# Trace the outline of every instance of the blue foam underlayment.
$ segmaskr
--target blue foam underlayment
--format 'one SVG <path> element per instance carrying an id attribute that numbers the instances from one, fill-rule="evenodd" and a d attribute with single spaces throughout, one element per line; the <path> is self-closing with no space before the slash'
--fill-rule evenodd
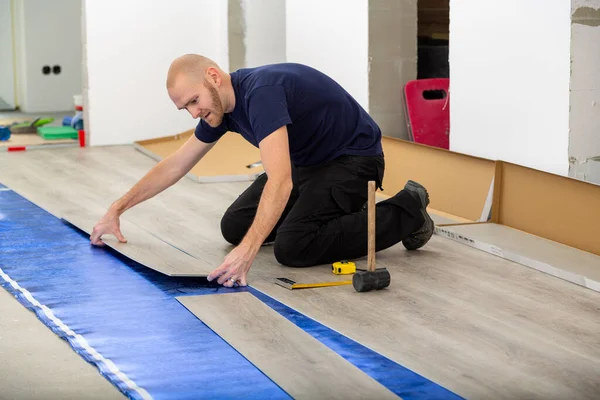
<path id="1" fill-rule="evenodd" d="M 208 287 L 203 279 L 169 277 L 142 266 L 106 247 L 100 248 L 90 245 L 87 235 L 43 210 L 12 191 L 0 191 L 0 273 L 4 273 L 0 283 L 22 303 L 37 314 L 38 318 L 73 347 L 84 359 L 95 364 L 103 375 L 130 398 L 142 398 L 145 393 L 154 398 L 271 398 L 290 398 L 287 394 L 192 314 L 176 300 L 175 296 L 223 293 L 234 291 L 248 291 L 404 399 L 454 399 L 460 397 L 435 383 L 380 355 L 252 288 L 231 289 Z M 86 341 L 89 347 L 82 346 L 73 334 L 66 334 L 35 301 L 45 306 L 67 327 Z M 90 347 L 104 357 L 100 361 L 92 356 Z M 15 282 L 33 297 L 26 296 L 11 283 Z M 113 365 L 126 376 L 116 374 Z"/>

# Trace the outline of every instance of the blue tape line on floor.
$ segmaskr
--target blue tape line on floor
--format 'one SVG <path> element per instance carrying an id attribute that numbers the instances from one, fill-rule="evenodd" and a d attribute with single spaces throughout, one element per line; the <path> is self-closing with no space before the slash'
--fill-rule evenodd
<path id="1" fill-rule="evenodd" d="M 84 235 L 12 192 L 0 192 L 0 241 L 3 245 L 0 269 L 30 293 L 40 303 L 46 306 L 68 327 L 85 338 L 90 347 L 114 363 L 122 373 L 155 398 L 195 399 L 199 397 L 214 398 L 290 398 L 287 394 L 181 305 L 174 297 L 184 292 L 205 293 L 217 290 L 203 288 L 197 279 L 170 278 L 135 263 L 106 248 L 92 247 Z M 117 375 L 109 373 L 105 365 L 99 364 L 100 371 L 130 398 L 141 398 L 139 394 L 125 386 Z M 52 325 L 46 315 L 37 312 L 44 324 Z M 91 357 L 76 347 L 76 351 L 89 362 Z M 32 308 L 30 303 L 22 294 L 18 299 Z M 4 286 L 14 293 L 15 289 L 4 281 Z M 55 328 L 55 333 L 65 336 Z"/>
<path id="2" fill-rule="evenodd" d="M 253 289 L 249 290 L 264 302 L 347 360 L 356 366 L 405 400 L 428 399 L 457 399 L 461 398 L 448 390 L 393 361 L 337 332 L 332 330 L 308 317 L 286 306 L 275 299 Z"/>
<path id="3" fill-rule="evenodd" d="M 130 398 L 142 398 L 145 390 L 152 398 L 175 398 L 179 399 L 203 397 L 236 398 L 289 398 L 288 395 L 176 301 L 175 296 L 208 294 L 233 291 L 225 288 L 206 288 L 203 279 L 169 277 L 144 267 L 109 249 L 90 246 L 86 235 L 57 219 L 13 192 L 0 192 L 0 243 L 4 243 L 0 269 L 40 303 L 51 309 L 57 320 L 53 320 L 20 291 L 4 280 L 0 282 L 24 304 L 35 311 L 40 319 L 58 335 L 66 339 L 83 358 L 96 364 L 102 374 Z M 249 291 L 277 311 L 404 399 L 455 399 L 460 397 L 423 377 L 301 314 L 253 288 L 243 288 Z M 90 346 L 82 346 L 80 340 L 68 335 L 55 324 L 58 320 L 80 336 Z M 94 350 L 110 360 L 107 364 L 93 357 Z M 127 379 L 139 386 L 142 391 L 127 386 Z M 116 375 L 111 363 L 124 375 Z"/>

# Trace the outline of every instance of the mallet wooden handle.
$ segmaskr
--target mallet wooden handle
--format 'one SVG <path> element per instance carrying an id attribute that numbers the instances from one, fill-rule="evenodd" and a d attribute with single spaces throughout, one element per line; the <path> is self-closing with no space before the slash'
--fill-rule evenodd
<path id="1" fill-rule="evenodd" d="M 376 247 L 375 240 L 375 223 L 376 219 L 375 217 L 376 203 L 375 199 L 376 185 L 375 181 L 369 181 L 368 184 L 368 271 L 375 271 L 376 268 L 375 263 L 375 252 Z"/>

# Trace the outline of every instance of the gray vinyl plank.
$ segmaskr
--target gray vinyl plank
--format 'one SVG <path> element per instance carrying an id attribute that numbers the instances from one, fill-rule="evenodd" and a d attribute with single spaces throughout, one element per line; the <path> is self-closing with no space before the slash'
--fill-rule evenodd
<path id="1" fill-rule="evenodd" d="M 195 296 L 177 297 L 177 300 L 239 352 L 292 397 L 296 399 L 399 399 L 396 395 L 313 337 L 282 316 L 248 292 Z"/>
<path id="2" fill-rule="evenodd" d="M 448 226 L 444 229 L 474 240 L 480 246 L 494 252 L 495 254 L 538 270 L 600 292 L 600 256 L 586 252 L 509 227 L 491 223 L 485 224 L 463 225 Z"/>
<path id="3" fill-rule="evenodd" d="M 301 282 L 334 280 L 329 265 L 298 269 L 283 267 L 276 262 L 271 246 L 262 247 L 249 274 L 249 284 L 289 306 L 466 398 L 529 399 L 562 398 L 595 399 L 600 389 L 600 293 L 435 235 L 429 244 L 419 251 L 408 252 L 400 244 L 377 254 L 377 263 L 390 271 L 392 282 L 389 288 L 380 292 L 357 293 L 349 286 L 290 291 L 273 283 L 273 278 L 284 277 Z M 104 208 L 126 191 L 156 163 L 128 145 L 102 148 L 41 150 L 27 154 L 0 154 L 0 181 L 10 186 L 22 185 L 22 181 L 33 181 L 52 195 L 38 196 L 32 200 L 42 207 L 55 207 L 54 199 L 68 193 L 87 204 L 95 203 Z M 220 216 L 250 183 L 200 184 L 184 178 L 165 192 L 126 212 L 123 218 L 164 241 L 171 243 L 199 260 L 217 266 L 233 247 L 222 239 L 220 232 Z M 366 260 L 355 260 L 359 266 L 366 266 Z"/>
<path id="4" fill-rule="evenodd" d="M 464 246 L 460 249 L 446 239 L 435 237 L 429 249 L 410 256 L 397 247 L 379 253 L 378 267 L 386 266 L 392 275 L 392 283 L 386 291 L 358 294 L 350 287 L 333 287 L 326 290 L 292 291 L 272 285 L 265 279 L 252 278 L 251 285 L 283 303 L 420 374 L 467 398 L 548 398 L 561 397 L 594 399 L 600 391 L 600 380 L 597 373 L 600 367 L 600 338 L 599 295 L 565 282 Z M 487 269 L 487 274 L 480 274 L 479 269 Z M 265 271 L 260 271 L 261 277 L 269 276 Z M 455 253 L 447 259 L 442 254 Z"/>
<path id="5" fill-rule="evenodd" d="M 49 167 L 50 157 L 40 151 L 37 158 L 14 157 L 11 164 L 12 168 L 1 175 L 2 181 L 13 190 L 56 216 L 65 220 L 90 235 L 94 225 L 104 214 L 109 203 L 102 198 L 98 199 L 93 189 L 76 185 L 78 179 L 67 179 L 61 183 L 61 176 L 65 174 L 64 169 L 56 169 Z M 123 218 L 121 222 L 121 230 L 128 242 L 120 243 L 113 235 L 107 235 L 102 238 L 104 243 L 118 252 L 143 265 L 170 276 L 206 277 L 216 266 L 193 257 L 181 251 L 172 245 L 160 239 L 148 231 Z M 62 171 L 51 179 L 45 179 L 44 174 L 48 171 L 58 171 Z M 88 176 L 80 176 L 82 181 L 93 182 Z M 105 204 L 104 208 L 97 204 Z"/>
<path id="6" fill-rule="evenodd" d="M 105 244 L 136 262 L 169 276 L 190 277 L 206 277 L 215 267 L 191 256 L 172 246 L 124 219 L 121 223 L 121 232 L 128 242 L 122 243 L 111 235 L 101 238 Z M 90 235 L 95 222 L 101 217 L 103 213 L 92 214 L 79 209 L 62 212 L 62 218 Z"/>

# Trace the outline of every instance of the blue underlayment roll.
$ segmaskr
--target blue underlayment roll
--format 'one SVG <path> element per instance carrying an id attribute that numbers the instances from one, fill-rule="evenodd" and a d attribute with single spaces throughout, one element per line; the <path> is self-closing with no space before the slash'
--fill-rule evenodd
<path id="1" fill-rule="evenodd" d="M 2 190 L 0 194 L 0 284 L 16 296 L 21 303 L 36 313 L 39 319 L 59 336 L 68 341 L 72 348 L 86 360 L 94 364 L 104 376 L 129 398 L 171 398 L 176 399 L 219 398 L 290 398 L 287 394 L 179 303 L 175 296 L 210 294 L 219 291 L 249 291 L 284 316 L 404 399 L 439 398 L 455 399 L 459 396 L 318 323 L 252 288 L 231 289 L 207 287 L 205 279 L 169 277 L 142 266 L 106 247 L 101 248 L 90 246 L 87 235 L 43 210 L 10 190 Z"/>

